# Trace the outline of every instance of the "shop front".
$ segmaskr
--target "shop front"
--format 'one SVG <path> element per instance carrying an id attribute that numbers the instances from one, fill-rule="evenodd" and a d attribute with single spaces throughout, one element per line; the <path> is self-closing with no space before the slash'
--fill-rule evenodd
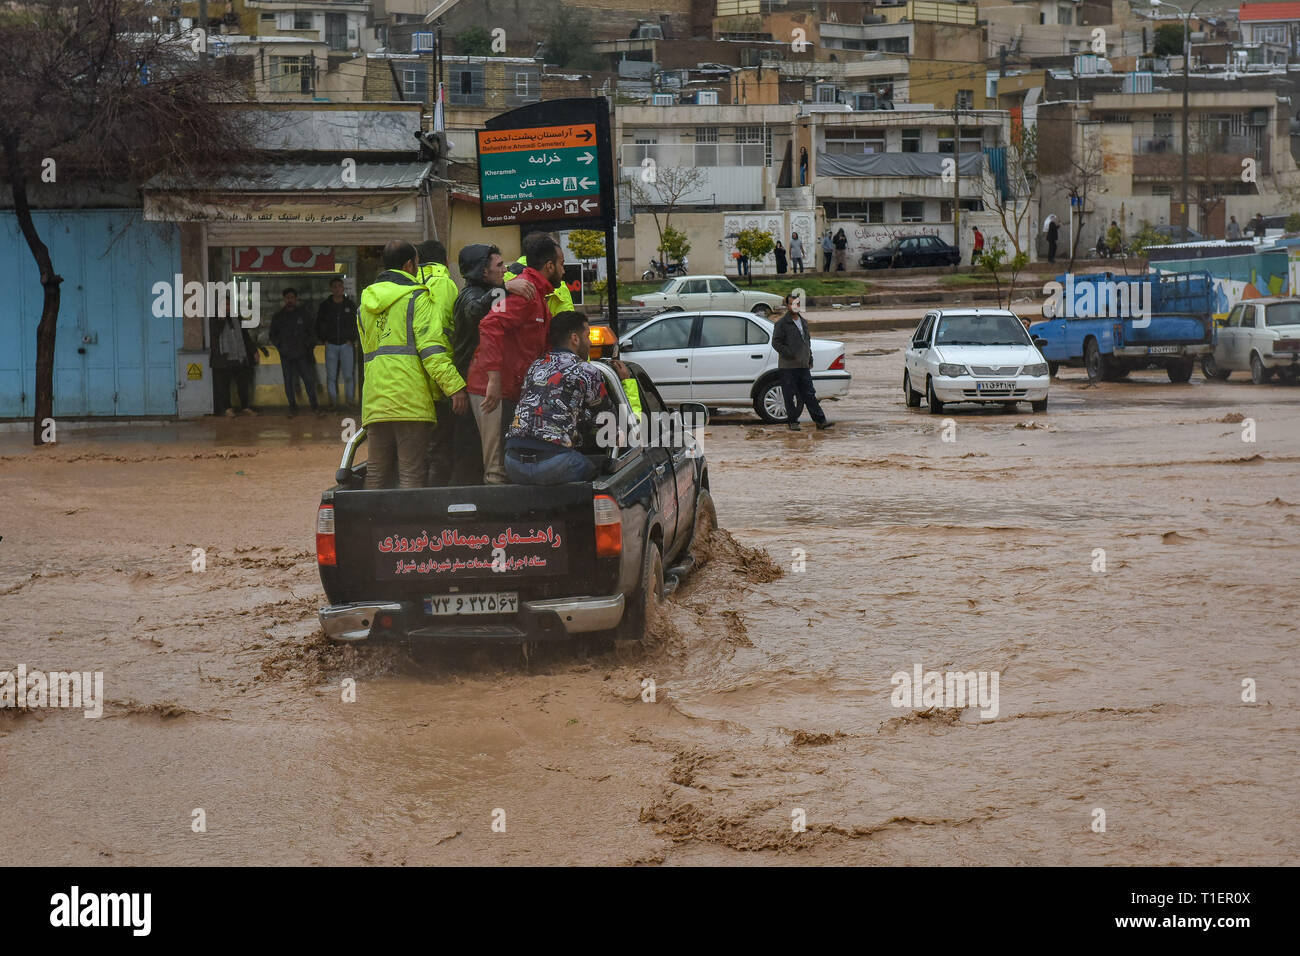
<path id="1" fill-rule="evenodd" d="M 345 295 L 355 303 L 361 290 L 382 271 L 381 247 L 393 238 L 416 242 L 435 233 L 430 164 L 362 164 L 355 164 L 355 185 L 341 186 L 339 165 L 283 165 L 259 169 L 195 189 L 153 182 L 145 188 L 145 219 L 196 225 L 182 231 L 182 256 L 186 280 L 198 279 L 207 294 L 204 310 L 185 308 L 185 347 L 178 355 L 178 407 L 181 418 L 213 413 L 210 318 L 224 308 L 238 316 L 259 350 L 253 382 L 253 405 L 263 411 L 287 408 L 280 357 L 269 336 L 272 319 L 284 304 L 284 292 L 291 290 L 314 321 L 321 304 L 331 296 L 331 281 L 342 279 Z M 315 345 L 318 403 L 327 406 L 325 346 Z M 359 389 L 362 368 L 358 354 L 354 365 Z M 310 404 L 299 385 L 298 406 Z M 233 305 L 227 305 L 226 290 L 234 290 Z"/>

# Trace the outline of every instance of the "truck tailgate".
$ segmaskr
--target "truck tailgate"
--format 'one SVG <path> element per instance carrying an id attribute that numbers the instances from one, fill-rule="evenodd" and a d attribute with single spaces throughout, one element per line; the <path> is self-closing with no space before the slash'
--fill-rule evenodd
<path id="1" fill-rule="evenodd" d="M 337 491 L 333 498 L 338 567 L 354 569 L 339 580 L 342 601 L 368 600 L 380 595 L 389 600 L 423 600 L 437 594 L 512 591 L 523 601 L 575 593 L 571 572 L 604 564 L 595 560 L 593 489 L 589 482 L 542 487 L 503 486 Z"/>
<path id="2" fill-rule="evenodd" d="M 1128 319 L 1123 322 L 1123 340 L 1126 345 L 1193 344 L 1210 342 L 1212 320 L 1195 315 L 1157 314 L 1149 317 L 1149 323 L 1144 325 L 1140 321 Z"/>

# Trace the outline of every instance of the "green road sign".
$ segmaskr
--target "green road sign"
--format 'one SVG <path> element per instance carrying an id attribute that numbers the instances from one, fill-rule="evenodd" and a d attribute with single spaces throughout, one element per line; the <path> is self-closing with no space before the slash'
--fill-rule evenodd
<path id="1" fill-rule="evenodd" d="M 481 200 L 486 203 L 541 199 L 560 199 L 599 196 L 600 186 L 596 149 L 585 147 L 576 148 L 536 149 L 514 152 L 483 153 L 479 156 L 482 191 Z"/>

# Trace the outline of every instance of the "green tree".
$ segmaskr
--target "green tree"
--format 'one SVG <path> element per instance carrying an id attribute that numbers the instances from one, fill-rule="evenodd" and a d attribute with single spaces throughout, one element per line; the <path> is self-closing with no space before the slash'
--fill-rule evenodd
<path id="1" fill-rule="evenodd" d="M 756 229 L 743 229 L 737 234 L 736 241 L 737 250 L 752 261 L 764 258 L 774 249 L 775 241 L 769 232 Z M 748 276 L 750 285 L 753 285 L 752 268 Z"/>
<path id="2" fill-rule="evenodd" d="M 493 56 L 491 36 L 485 28 L 476 26 L 466 29 L 455 38 L 455 50 L 458 55 L 477 56 Z"/>
<path id="3" fill-rule="evenodd" d="M 1184 48 L 1184 30 L 1182 22 L 1164 24 L 1157 28 L 1154 35 L 1153 52 L 1157 56 L 1182 55 Z"/>
<path id="4" fill-rule="evenodd" d="M 599 69 L 605 65 L 602 59 L 594 50 L 590 25 L 587 19 L 570 9 L 561 5 L 556 16 L 552 18 L 547 28 L 544 41 L 545 53 L 545 62 L 562 68 Z"/>
<path id="5" fill-rule="evenodd" d="M 986 245 L 977 265 L 977 270 L 987 274 L 994 280 L 998 307 L 1003 305 L 1001 284 L 1004 277 L 1008 280 L 1007 305 L 1009 307 L 1013 297 L 1016 278 L 1029 262 L 1029 256 L 1025 251 L 1019 251 L 1008 257 L 1008 249 L 1002 238 L 995 236 Z"/>
<path id="6" fill-rule="evenodd" d="M 606 251 L 603 231 L 597 230 L 582 229 L 572 231 L 569 236 L 568 247 L 575 257 L 583 262 L 583 280 L 585 284 L 587 275 L 590 271 L 590 261 L 605 256 Z M 592 286 L 593 291 L 597 291 L 603 295 L 604 285 L 598 290 L 595 289 L 596 282 Z"/>
<path id="7" fill-rule="evenodd" d="M 1131 241 L 1131 249 L 1135 255 L 1142 255 L 1148 247 L 1169 244 L 1171 239 L 1157 231 L 1149 221 L 1143 220 L 1139 230 Z"/>
<path id="8" fill-rule="evenodd" d="M 666 225 L 663 230 L 658 248 L 661 261 L 666 263 L 670 261 L 681 262 L 688 254 L 691 248 L 691 244 L 685 234 L 674 227 Z"/>
<path id="9" fill-rule="evenodd" d="M 1300 232 L 1300 213 L 1291 213 L 1284 222 L 1284 228 L 1287 233 L 1291 233 Z"/>

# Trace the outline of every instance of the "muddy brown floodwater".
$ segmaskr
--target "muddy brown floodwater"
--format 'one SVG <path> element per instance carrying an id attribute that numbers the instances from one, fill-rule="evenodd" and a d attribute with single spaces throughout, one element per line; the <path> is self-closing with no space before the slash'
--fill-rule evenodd
<path id="1" fill-rule="evenodd" d="M 105 706 L 101 720 L 64 710 L 0 710 L 0 844 L 7 864 L 462 863 L 1283 864 L 1296 860 L 1300 737 L 1297 625 L 1300 512 L 1300 387 L 1236 382 L 1172 386 L 1157 372 L 1094 388 L 1071 369 L 1054 385 L 1049 413 L 952 410 L 953 442 L 943 442 L 942 420 L 901 404 L 901 333 L 844 334 L 854 383 L 848 399 L 827 406 L 838 426 L 825 434 L 762 426 L 747 415 L 721 416 L 707 427 L 705 446 L 721 526 L 707 561 L 672 597 L 653 649 L 595 653 L 560 648 L 534 659 L 488 652 L 435 659 L 390 648 L 336 648 L 322 641 L 314 614 L 323 600 L 314 563 L 313 510 L 339 459 L 338 422 L 298 418 L 62 431 L 60 445 L 35 451 L 14 431 L 0 445 L 0 668 L 103 670 Z M 998 713 L 892 705 L 892 674 L 922 669 L 998 674 Z M 356 703 L 341 701 L 341 680 L 356 679 Z M 206 570 L 193 572 L 194 548 L 206 549 Z M 192 832 L 194 810 L 204 810 L 207 832 Z"/>

